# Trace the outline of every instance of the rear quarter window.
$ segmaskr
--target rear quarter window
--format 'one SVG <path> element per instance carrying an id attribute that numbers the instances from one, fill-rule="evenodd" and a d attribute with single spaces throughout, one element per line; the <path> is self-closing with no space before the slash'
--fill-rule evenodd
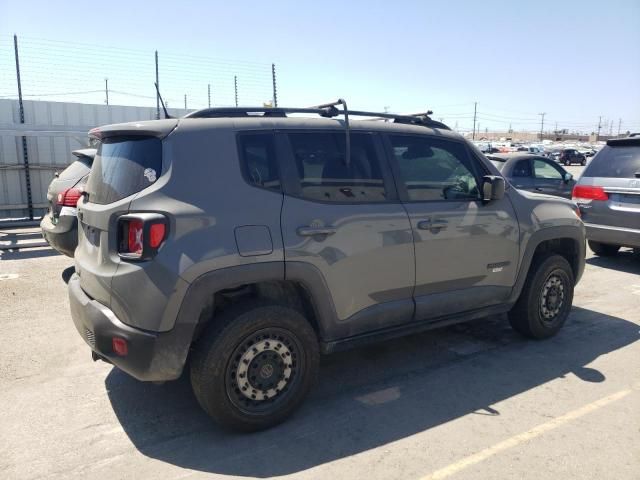
<path id="1" fill-rule="evenodd" d="M 100 204 L 109 204 L 138 192 L 154 183 L 161 174 L 162 162 L 162 145 L 160 139 L 152 137 L 114 137 L 104 139 L 99 146 L 87 183 L 86 190 L 89 195 L 88 202 Z"/>
<path id="2" fill-rule="evenodd" d="M 636 178 L 635 174 L 640 172 L 640 146 L 626 146 L 612 147 L 607 145 L 600 150 L 587 167 L 583 175 L 585 177 L 601 177 L 624 178 Z"/>

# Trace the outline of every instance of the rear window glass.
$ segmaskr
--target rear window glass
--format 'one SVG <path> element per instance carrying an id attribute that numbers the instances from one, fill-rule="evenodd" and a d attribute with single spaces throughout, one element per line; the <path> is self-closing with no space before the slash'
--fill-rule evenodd
<path id="1" fill-rule="evenodd" d="M 109 204 L 138 192 L 154 183 L 161 173 L 162 161 L 162 147 L 160 139 L 147 137 L 114 137 L 104 139 L 98 149 L 89 177 L 86 188 L 89 195 L 89 202 L 101 204 Z"/>
<path id="2" fill-rule="evenodd" d="M 605 146 L 593 159 L 584 172 L 583 176 L 588 177 L 604 177 L 627 178 L 635 178 L 636 171 L 640 173 L 640 146 L 629 146 L 617 147 Z"/>
<path id="3" fill-rule="evenodd" d="M 345 162 L 346 148 L 344 133 L 315 132 L 313 133 L 293 133 L 289 135 L 300 183 L 300 195 L 306 199 L 340 203 L 363 202 L 382 202 L 386 200 L 386 192 L 373 141 L 370 135 L 355 133 L 351 135 L 350 162 Z"/>
<path id="4" fill-rule="evenodd" d="M 62 180 L 70 180 L 74 179 L 78 180 L 82 177 L 89 173 L 91 166 L 91 159 L 86 157 L 82 157 L 74 161 L 66 168 L 59 174 L 58 178 Z"/>

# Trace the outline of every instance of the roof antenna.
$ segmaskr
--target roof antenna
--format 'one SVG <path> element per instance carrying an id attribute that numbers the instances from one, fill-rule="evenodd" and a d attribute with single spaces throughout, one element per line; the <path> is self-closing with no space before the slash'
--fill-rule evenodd
<path id="1" fill-rule="evenodd" d="M 173 118 L 168 112 L 164 102 L 160 93 L 159 88 L 157 82 L 153 82 L 156 89 L 158 97 L 159 98 L 164 112 L 165 118 L 166 119 Z"/>

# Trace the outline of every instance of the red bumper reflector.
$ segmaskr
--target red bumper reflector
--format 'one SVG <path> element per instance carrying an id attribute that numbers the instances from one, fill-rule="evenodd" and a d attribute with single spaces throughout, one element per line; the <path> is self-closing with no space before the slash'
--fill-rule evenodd
<path id="1" fill-rule="evenodd" d="M 122 338 L 118 337 L 112 337 L 112 346 L 113 352 L 119 356 L 127 356 L 128 352 L 128 345 L 126 340 Z"/>

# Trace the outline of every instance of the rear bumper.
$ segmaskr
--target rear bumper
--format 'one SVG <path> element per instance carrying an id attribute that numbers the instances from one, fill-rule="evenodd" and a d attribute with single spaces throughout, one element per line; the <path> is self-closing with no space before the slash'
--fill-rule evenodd
<path id="1" fill-rule="evenodd" d="M 78 243 L 78 227 L 77 218 L 73 216 L 60 216 L 57 223 L 53 223 L 49 214 L 45 214 L 40 224 L 43 236 L 50 246 L 59 252 L 70 257 L 74 257 L 74 252 Z"/>
<path id="2" fill-rule="evenodd" d="M 635 248 L 640 248 L 640 229 L 634 229 L 628 228 L 607 226 L 594 224 L 585 223 L 587 239 L 590 240 L 607 244 L 617 245 Z"/>
<path id="3" fill-rule="evenodd" d="M 186 359 L 191 340 L 192 329 L 187 332 L 178 327 L 168 332 L 159 333 L 146 331 L 131 327 L 121 322 L 110 309 L 89 297 L 80 287 L 80 277 L 74 273 L 69 282 L 68 287 L 71 315 L 77 330 L 93 351 L 136 379 L 146 381 L 163 381 L 176 379 L 181 375 Z M 112 337 L 119 337 L 127 340 L 128 352 L 127 356 L 119 356 L 112 350 Z"/>

